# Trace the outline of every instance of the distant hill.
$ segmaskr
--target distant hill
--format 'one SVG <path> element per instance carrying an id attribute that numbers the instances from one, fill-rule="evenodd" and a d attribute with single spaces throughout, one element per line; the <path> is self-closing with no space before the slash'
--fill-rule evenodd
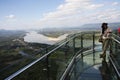
<path id="1" fill-rule="evenodd" d="M 12 30 L 5 30 L 1 29 L 0 32 L 0 37 L 3 36 L 3 37 L 15 35 L 24 34 L 26 32 L 24 31 Z"/>
<path id="2" fill-rule="evenodd" d="M 64 32 L 75 31 L 88 31 L 101 30 L 101 24 L 103 23 L 92 23 L 88 24 L 85 24 L 81 26 L 75 26 L 67 27 L 55 28 L 51 28 L 47 27 L 49 28 L 44 28 L 40 30 L 37 29 L 36 31 L 34 28 L 34 31 L 43 32 L 62 32 L 60 31 Z M 0 30 L 0 35 L 12 35 L 18 33 L 25 33 L 25 31 L 21 31 L 9 30 Z M 116 22 L 112 23 L 108 23 L 108 26 L 113 30 L 118 29 L 116 28 L 120 27 L 120 22 Z M 29 31 L 29 30 L 28 29 L 28 31 Z"/>
<path id="3" fill-rule="evenodd" d="M 101 30 L 101 24 L 103 23 L 97 23 L 93 24 L 86 24 L 81 26 L 81 29 L 86 30 Z M 108 23 L 108 26 L 112 29 L 114 30 L 118 28 L 119 26 L 120 28 L 120 21 L 119 23 L 117 22 L 115 23 Z"/>
<path id="4" fill-rule="evenodd" d="M 42 29 L 42 32 L 49 32 L 56 31 L 54 32 L 65 31 L 90 31 L 99 30 L 97 31 L 101 30 L 101 24 L 103 23 L 92 23 L 90 24 L 85 24 L 81 26 L 76 26 L 66 27 L 62 28 L 64 27 L 60 28 L 46 28 Z M 116 28 L 120 27 L 120 22 L 117 22 L 113 23 L 108 23 L 108 26 L 113 30 L 118 29 Z"/>

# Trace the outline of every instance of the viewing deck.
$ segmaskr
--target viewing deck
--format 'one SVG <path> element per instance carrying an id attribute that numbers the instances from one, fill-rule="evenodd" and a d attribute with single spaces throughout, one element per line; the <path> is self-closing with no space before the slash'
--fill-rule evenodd
<path id="1" fill-rule="evenodd" d="M 106 71 L 110 69 L 107 67 L 108 60 L 104 61 L 100 58 L 100 54 L 102 53 L 102 49 L 101 44 L 98 44 L 96 48 L 95 46 L 95 55 L 96 55 L 94 60 L 90 57 L 94 55 L 90 54 L 89 56 L 85 56 L 85 58 L 84 56 L 85 62 L 93 64 L 91 63 L 95 62 L 96 63 L 91 66 L 85 69 L 81 74 L 77 80 L 111 80 L 110 77 L 110 76 L 109 72 Z M 107 53 L 107 57 L 109 54 L 110 53 Z"/>
<path id="2" fill-rule="evenodd" d="M 80 33 L 70 34 L 66 39 L 59 42 L 51 46 L 40 52 L 38 56 L 36 56 L 36 59 L 25 65 L 25 66 L 11 74 L 8 75 L 3 78 L 6 80 L 120 80 L 120 72 L 119 74 L 120 65 L 119 61 L 120 57 L 118 53 L 119 53 L 120 49 L 119 48 L 120 43 L 120 39 L 118 35 L 113 34 L 112 41 L 113 41 L 112 50 L 113 54 L 117 55 L 115 56 L 111 55 L 109 49 L 107 51 L 106 61 L 103 61 L 101 57 L 100 59 L 100 55 L 102 52 L 102 44 L 98 42 L 99 33 L 97 32 L 82 32 Z M 1 79 L 3 79 L 2 77 Z"/>

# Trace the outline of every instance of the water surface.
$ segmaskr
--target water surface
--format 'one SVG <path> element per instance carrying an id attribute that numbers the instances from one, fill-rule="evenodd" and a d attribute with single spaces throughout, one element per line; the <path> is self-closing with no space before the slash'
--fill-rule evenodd
<path id="1" fill-rule="evenodd" d="M 42 34 L 38 34 L 38 33 L 34 31 L 30 31 L 32 32 L 27 33 L 25 37 L 24 36 L 24 41 L 27 42 L 36 43 L 40 43 L 51 44 L 52 45 L 59 41 L 63 40 L 64 39 L 69 35 L 67 34 L 62 35 L 57 38 L 49 37 L 45 36 Z"/>

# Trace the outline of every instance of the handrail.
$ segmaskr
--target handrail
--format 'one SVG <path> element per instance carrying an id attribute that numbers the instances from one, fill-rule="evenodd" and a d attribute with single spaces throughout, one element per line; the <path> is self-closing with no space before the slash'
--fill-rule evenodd
<path id="1" fill-rule="evenodd" d="M 92 49 L 86 51 L 84 51 L 83 54 L 94 50 Z M 75 57 L 78 58 L 82 55 L 80 54 L 79 54 Z"/>
<path id="2" fill-rule="evenodd" d="M 113 37 L 112 38 L 113 40 L 120 44 L 120 41 L 119 41 Z"/>
<path id="3" fill-rule="evenodd" d="M 111 64 L 118 78 L 118 80 L 120 79 L 120 72 L 118 70 L 117 66 L 119 66 L 117 62 L 115 64 L 114 60 L 115 62 L 115 58 L 110 56 L 111 55 L 108 56 L 110 63 L 111 61 Z M 113 36 L 112 35 L 112 40 L 116 42 L 120 45 L 120 41 L 117 39 L 120 39 L 120 37 L 118 35 L 114 34 L 112 34 Z"/>
<path id="4" fill-rule="evenodd" d="M 110 56 L 108 56 L 109 59 L 116 73 L 119 78 L 120 78 L 120 73 L 115 65 L 115 64 Z"/>
<path id="5" fill-rule="evenodd" d="M 60 79 L 61 80 L 65 80 L 65 77 L 71 68 L 71 65 L 72 67 L 75 59 L 75 55 L 68 66 Z"/>
<path id="6" fill-rule="evenodd" d="M 76 37 L 77 35 L 73 36 L 71 38 L 64 42 L 60 45 L 47 53 L 41 57 L 29 64 L 24 67 L 11 75 L 4 80 L 10 80 L 15 77 L 21 73 L 35 64 L 39 61 L 51 54 L 51 53 L 59 48 L 65 44 L 69 41 Z"/>
<path id="7" fill-rule="evenodd" d="M 117 34 L 112 34 L 112 35 L 116 40 L 116 38 L 120 40 L 120 36 L 116 35 Z"/>
<path id="8" fill-rule="evenodd" d="M 67 67 L 65 71 L 60 79 L 60 80 L 64 80 L 65 78 L 65 77 L 71 68 L 71 67 L 75 60 L 78 56 L 76 55 L 80 55 L 79 52 L 80 54 L 83 50 L 82 48 L 81 51 L 80 49 L 72 59 L 70 63 Z"/>
<path id="9" fill-rule="evenodd" d="M 112 34 L 112 35 L 120 38 L 119 36 L 113 33 Z"/>

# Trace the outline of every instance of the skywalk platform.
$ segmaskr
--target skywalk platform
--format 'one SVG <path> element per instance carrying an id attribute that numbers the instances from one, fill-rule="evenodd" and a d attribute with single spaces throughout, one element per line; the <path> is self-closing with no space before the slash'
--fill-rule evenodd
<path id="1" fill-rule="evenodd" d="M 101 44 L 97 44 L 97 47 L 95 47 L 95 60 L 91 60 L 91 56 L 94 56 L 92 55 L 88 56 L 84 56 L 86 57 L 84 58 L 86 62 L 90 63 L 89 64 L 94 62 L 92 61 L 96 62 L 95 65 L 93 65 L 84 70 L 80 76 L 79 76 L 78 80 L 110 80 L 109 71 L 108 67 L 107 66 L 108 60 L 104 61 L 102 61 L 102 60 L 99 56 L 102 52 L 102 45 Z M 108 57 L 107 55 L 106 59 Z"/>
<path id="2" fill-rule="evenodd" d="M 83 72 L 78 80 L 102 80 L 102 76 L 100 71 L 99 68 L 103 65 L 100 64 L 98 65 L 96 65 L 89 68 Z"/>

